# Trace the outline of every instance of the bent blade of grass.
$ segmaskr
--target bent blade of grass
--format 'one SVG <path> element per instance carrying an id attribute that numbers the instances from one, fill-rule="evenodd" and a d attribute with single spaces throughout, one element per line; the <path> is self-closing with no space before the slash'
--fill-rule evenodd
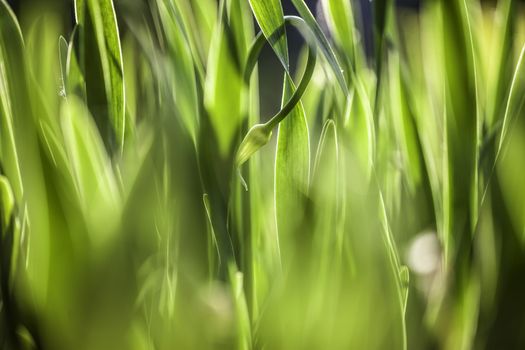
<path id="1" fill-rule="evenodd" d="M 304 73 L 298 86 L 294 91 L 288 101 L 282 103 L 282 108 L 271 118 L 265 124 L 258 124 L 252 127 L 244 138 L 239 147 L 236 158 L 236 164 L 239 166 L 249 159 L 249 157 L 270 140 L 273 128 L 289 115 L 294 108 L 300 101 L 308 86 L 314 73 L 317 59 L 317 48 L 310 37 L 309 29 L 305 26 L 305 22 L 301 18 L 293 16 L 285 16 L 285 24 L 296 26 L 301 32 L 308 44 L 308 56 Z M 252 45 L 245 68 L 244 77 L 246 83 L 248 83 L 252 72 L 265 42 L 264 36 L 260 33 Z M 287 71 L 285 76 L 290 77 Z"/>
<path id="2" fill-rule="evenodd" d="M 306 22 L 314 34 L 315 37 L 337 80 L 341 88 L 345 95 L 348 95 L 348 87 L 343 74 L 343 70 L 338 61 L 328 40 L 316 20 L 303 0 L 292 0 L 292 2 L 301 16 Z"/>
<path id="3" fill-rule="evenodd" d="M 3 276 L 1 277 L 7 279 L 7 287 L 12 290 L 15 286 L 14 284 L 17 277 L 17 271 L 19 256 L 21 245 L 21 229 L 19 217 L 17 216 L 16 205 L 14 195 L 8 179 L 4 176 L 0 174 L 0 210 L 2 213 L 0 224 L 1 236 L 0 238 L 3 258 L 2 263 L 6 269 L 1 271 L 7 271 L 7 276 Z M 5 290 L 2 290 L 2 293 L 9 292 Z M 0 297 L 0 302 L 3 300 Z"/>

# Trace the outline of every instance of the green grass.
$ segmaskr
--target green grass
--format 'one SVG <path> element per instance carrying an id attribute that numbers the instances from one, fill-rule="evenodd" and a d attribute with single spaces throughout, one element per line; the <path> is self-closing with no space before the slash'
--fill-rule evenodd
<path id="1" fill-rule="evenodd" d="M 525 126 L 523 121 L 525 24 L 523 6 L 512 0 L 483 3 L 473 0 L 425 1 L 417 11 L 396 7 L 393 1 L 373 1 L 373 58 L 366 56 L 363 36 L 355 24 L 363 21 L 355 1 L 321 0 L 322 22 L 302 0 L 291 0 L 299 16 L 285 14 L 280 0 L 159 0 L 146 1 L 74 0 L 74 18 L 52 6 L 25 6 L 15 15 L 4 0 L 0 2 L 0 349 L 422 349 L 519 348 L 523 346 L 525 274 L 524 168 Z M 271 71 L 283 85 L 267 86 L 258 74 L 268 54 L 277 56 Z M 297 31 L 305 44 L 294 70 L 290 41 L 290 32 Z M 266 89 L 282 94 L 281 105 L 262 108 Z"/>

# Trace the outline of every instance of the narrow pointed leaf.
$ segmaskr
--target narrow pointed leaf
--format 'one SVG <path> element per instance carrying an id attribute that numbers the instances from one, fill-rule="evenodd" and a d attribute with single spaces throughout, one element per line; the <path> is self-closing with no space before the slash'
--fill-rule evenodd
<path id="1" fill-rule="evenodd" d="M 259 25 L 265 36 L 269 41 L 272 47 L 276 53 L 279 59 L 287 71 L 289 70 L 289 59 L 286 32 L 284 24 L 284 15 L 280 0 L 250 0 L 250 5 Z"/>
<path id="2" fill-rule="evenodd" d="M 302 223 L 304 212 L 304 199 L 308 192 L 310 157 L 308 128 L 302 104 L 300 102 L 294 109 L 279 125 L 275 169 L 275 198 L 277 227 L 280 239 L 287 241 L 291 239 L 294 233 Z M 283 97 L 283 101 L 287 100 L 295 90 L 290 78 L 285 78 Z M 284 248 L 288 249 L 286 243 Z"/>
<path id="3" fill-rule="evenodd" d="M 348 89 L 346 81 L 343 74 L 343 70 L 328 40 L 306 4 L 305 4 L 303 0 L 292 0 L 292 2 L 301 16 L 306 22 L 314 34 L 319 46 L 330 66 L 343 92 L 347 95 L 348 93 Z"/>
<path id="4" fill-rule="evenodd" d="M 81 44 L 80 55 L 87 55 L 80 58 L 80 65 L 84 67 L 87 89 L 88 104 L 97 121 L 107 145 L 111 148 L 122 149 L 124 141 L 126 127 L 125 108 L 125 94 L 122 55 L 117 20 L 112 0 L 87 0 L 87 2 L 77 0 L 75 4 L 77 19 L 77 23 L 81 25 Z M 97 60 L 92 57 L 93 52 L 98 52 Z M 109 118 L 109 127 L 106 126 Z"/>

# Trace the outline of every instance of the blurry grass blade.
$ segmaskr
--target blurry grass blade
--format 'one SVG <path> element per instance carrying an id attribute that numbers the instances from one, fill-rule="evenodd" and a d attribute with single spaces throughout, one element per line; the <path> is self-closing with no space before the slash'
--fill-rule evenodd
<path id="1" fill-rule="evenodd" d="M 516 11 L 516 1 L 512 0 L 503 0 L 498 1 L 497 8 L 494 14 L 493 32 L 490 44 L 486 49 L 491 51 L 486 54 L 492 59 L 488 60 L 490 65 L 487 73 L 486 86 L 487 122 L 489 126 L 493 126 L 501 119 L 504 114 L 505 106 L 505 99 L 508 88 L 508 82 L 512 80 L 513 66 L 514 54 L 513 56 L 514 36 L 516 31 L 517 23 L 516 19 L 518 11 Z"/>
<path id="2" fill-rule="evenodd" d="M 179 23 L 180 14 L 176 13 L 177 8 L 169 5 L 167 0 L 159 0 L 157 3 L 162 24 L 167 37 L 174 74 L 173 80 L 174 87 L 172 88 L 175 102 L 175 106 L 179 111 L 179 115 L 195 143 L 199 122 L 199 113 L 198 108 L 196 80 L 195 81 L 196 74 L 191 50 L 188 49 L 190 46 L 182 23 Z"/>
<path id="3" fill-rule="evenodd" d="M 33 296 L 36 305 L 44 305 L 48 291 L 49 261 L 49 231 L 48 202 L 43 173 L 39 142 L 34 125 L 33 103 L 38 95 L 29 88 L 28 83 L 30 78 L 24 46 L 19 26 L 13 14 L 4 1 L 0 1 L 0 91 L 2 123 L 8 127 L 2 131 L 2 158 L 7 154 L 6 158 L 2 159 L 6 175 L 12 186 L 16 201 L 21 208 L 27 208 L 27 221 L 38 228 L 38 234 L 30 235 L 31 245 L 28 240 L 24 250 L 27 255 L 25 271 L 29 282 L 35 285 Z M 56 49 L 53 55 L 56 62 Z M 8 147 L 3 149 L 4 141 Z M 52 41 L 56 43 L 56 35 Z"/>
<path id="4" fill-rule="evenodd" d="M 378 80 L 381 79 L 382 73 L 381 69 L 383 58 L 383 50 L 385 42 L 386 31 L 388 18 L 392 5 L 392 0 L 375 0 L 371 3 L 373 4 L 374 20 L 374 44 L 376 64 L 376 73 Z"/>
<path id="5" fill-rule="evenodd" d="M 82 72 L 79 65 L 79 62 L 75 48 L 79 46 L 79 26 L 80 25 L 76 24 L 72 32 L 68 46 L 66 64 L 65 86 L 66 90 L 66 95 L 73 93 L 80 97 L 84 100 L 86 100 L 86 89 L 85 80 Z"/>
<path id="6" fill-rule="evenodd" d="M 319 258 L 321 261 L 323 271 L 326 275 L 329 264 L 333 259 L 337 259 L 342 250 L 342 236 L 343 232 L 337 228 L 339 215 L 340 200 L 339 167 L 339 153 L 336 126 L 332 119 L 328 119 L 323 126 L 315 159 L 310 193 L 315 206 L 316 226 L 316 241 L 318 245 Z"/>
<path id="7" fill-rule="evenodd" d="M 12 95 L 13 91 L 10 85 L 14 79 L 18 79 L 22 78 L 19 74 L 21 70 L 11 70 L 19 65 L 23 65 L 22 51 L 24 46 L 22 36 L 18 22 L 12 11 L 4 0 L 0 0 L 0 115 L 1 119 L 0 140 L 1 145 L 0 150 L 1 160 L 7 175 L 11 180 L 15 197 L 20 201 L 23 191 L 22 176 L 15 141 L 15 134 L 13 128 L 13 114 Z"/>
<path id="8" fill-rule="evenodd" d="M 501 133 L 497 150 L 496 160 L 503 147 L 507 137 L 508 130 L 513 121 L 516 116 L 520 111 L 525 100 L 525 95 L 517 93 L 517 85 L 519 80 L 524 76 L 525 72 L 525 65 L 523 61 L 525 53 L 525 45 L 523 45 L 514 73 L 510 87 L 507 99 L 505 110 L 503 117 L 503 123 Z"/>
<path id="9" fill-rule="evenodd" d="M 337 42 L 344 51 L 351 64 L 355 62 L 355 44 L 354 21 L 351 2 L 344 0 L 322 0 L 322 4 L 324 9 L 324 12 L 327 18 L 330 29 L 334 36 Z"/>
<path id="10" fill-rule="evenodd" d="M 120 219 L 120 197 L 115 176 L 101 139 L 92 121 L 86 108 L 78 98 L 72 96 L 63 104 L 61 119 L 63 133 L 69 160 L 72 165 L 76 186 L 81 202 L 81 206 L 87 223 L 91 231 L 93 244 L 101 248 L 114 237 L 116 226 Z"/>
<path id="11" fill-rule="evenodd" d="M 237 343 L 235 348 L 241 350 L 247 350 L 252 349 L 251 326 L 243 285 L 243 274 L 236 269 L 235 265 L 229 263 L 229 276 L 233 299 L 235 315 L 236 331 L 237 336 L 236 343 Z"/>
<path id="12" fill-rule="evenodd" d="M 66 96 L 66 91 L 67 69 L 67 64 L 68 48 L 68 44 L 66 40 L 63 36 L 59 36 L 59 50 L 60 76 L 61 83 L 60 90 L 60 95 L 62 96 Z"/>
<path id="13" fill-rule="evenodd" d="M 208 194 L 206 192 L 203 196 L 203 202 L 206 214 L 207 221 L 209 233 L 208 250 L 209 272 L 212 273 L 217 273 L 218 269 L 221 264 L 221 258 L 219 246 L 216 235 L 214 230 L 211 212 L 211 208 Z M 212 251 L 215 253 L 217 254 L 213 254 Z"/>
<path id="14" fill-rule="evenodd" d="M 401 153 L 403 164 L 407 169 L 404 173 L 404 175 L 411 191 L 414 192 L 421 180 L 419 152 L 412 117 L 408 108 L 405 93 L 405 88 L 401 80 L 401 64 L 399 54 L 394 52 L 389 53 L 387 82 L 388 86 L 389 104 L 389 112 L 392 117 L 392 124 Z"/>
<path id="15" fill-rule="evenodd" d="M 399 273 L 400 277 L 401 285 L 403 300 L 403 317 L 406 317 L 406 312 L 409 293 L 410 281 L 410 275 L 408 267 L 403 265 L 400 269 Z"/>
<path id="16" fill-rule="evenodd" d="M 8 180 L 4 175 L 0 175 L 0 188 L 1 210 L 1 222 L 0 222 L 2 229 L 2 233 L 5 233 L 4 229 L 5 230 L 9 224 L 11 217 L 14 213 L 15 205 L 15 200 L 14 195 Z"/>
<path id="17" fill-rule="evenodd" d="M 241 69 L 238 64 L 236 53 L 232 48 L 235 47 L 232 36 L 228 34 L 234 22 L 239 20 L 238 13 L 229 20 L 225 13 L 228 9 L 228 6 L 233 6 L 231 1 L 222 1 L 220 13 L 220 19 L 217 24 L 215 32 L 211 42 L 208 60 L 208 68 L 204 90 L 204 104 L 208 112 L 210 120 L 218 140 L 219 152 L 224 156 L 229 154 L 235 136 L 244 117 L 242 101 L 243 93 L 243 87 Z"/>
<path id="18" fill-rule="evenodd" d="M 287 71 L 289 71 L 289 61 L 287 41 L 286 31 L 284 23 L 284 14 L 280 0 L 250 0 L 250 4 L 253 12 L 262 31 L 276 53 L 279 59 Z"/>

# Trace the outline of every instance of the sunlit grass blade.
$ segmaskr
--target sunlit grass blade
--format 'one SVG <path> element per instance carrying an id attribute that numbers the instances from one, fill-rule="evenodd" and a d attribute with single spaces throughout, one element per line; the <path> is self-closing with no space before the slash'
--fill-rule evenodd
<path id="1" fill-rule="evenodd" d="M 525 44 L 523 46 L 517 62 L 512 79 L 505 107 L 505 112 L 503 116 L 503 121 L 496 153 L 496 160 L 504 145 L 509 128 L 512 123 L 521 109 L 525 100 L 523 95 L 518 93 L 518 88 L 516 85 L 520 83 L 525 70 L 525 64 L 523 63 L 525 54 Z"/>
<path id="2" fill-rule="evenodd" d="M 69 46 L 67 40 L 63 36 L 59 36 L 59 52 L 60 74 L 60 89 L 61 87 L 60 96 L 66 96 L 66 92 L 67 70 L 67 62 L 68 50 Z"/>
<path id="3" fill-rule="evenodd" d="M 303 0 L 292 0 L 292 2 L 301 16 L 306 22 L 314 34 L 320 48 L 328 62 L 341 88 L 346 96 L 348 93 L 348 87 L 343 74 L 343 71 L 335 55 L 329 42 L 319 25 Z"/>
<path id="4" fill-rule="evenodd" d="M 316 234 L 314 238 L 320 261 L 320 270 L 322 275 L 326 276 L 329 272 L 329 268 L 330 264 L 337 264 L 341 262 L 342 242 L 344 233 L 338 226 L 341 214 L 341 193 L 337 190 L 340 186 L 340 167 L 339 154 L 336 125 L 333 120 L 329 119 L 324 124 L 320 137 L 312 173 L 311 189 L 310 193 L 315 206 L 315 210 Z"/>
<path id="5" fill-rule="evenodd" d="M 289 72 L 289 62 L 287 41 L 286 30 L 284 24 L 284 15 L 281 3 L 281 0 L 250 0 L 250 4 L 253 12 L 262 31 L 276 53 L 284 68 Z"/>
<path id="6" fill-rule="evenodd" d="M 113 170 L 99 134 L 91 119 L 88 111 L 81 101 L 75 97 L 70 97 L 63 105 L 61 119 L 62 130 L 67 151 L 68 159 L 71 164 L 76 186 L 87 225 L 90 229 L 92 244 L 100 249 L 113 240 L 120 219 L 121 203 L 121 198 Z M 98 203 L 95 209 L 89 203 Z"/>
<path id="7" fill-rule="evenodd" d="M 356 44 L 356 39 L 354 15 L 352 5 L 350 2 L 342 0 L 323 0 L 322 3 L 325 15 L 330 29 L 334 36 L 335 41 L 342 49 L 347 60 L 348 69 L 355 69 L 356 63 L 356 51 L 361 49 Z"/>
<path id="8" fill-rule="evenodd" d="M 72 31 L 68 45 L 66 64 L 65 86 L 66 90 L 65 89 L 66 96 L 73 93 L 85 100 L 86 100 L 86 89 L 85 80 L 79 64 L 79 60 L 77 56 L 80 51 L 79 25 L 77 24 Z"/>
<path id="9" fill-rule="evenodd" d="M 20 201 L 23 190 L 22 179 L 15 141 L 15 137 L 13 127 L 13 111 L 12 100 L 11 90 L 14 89 L 10 85 L 14 79 L 20 78 L 19 71 L 11 71 L 13 64 L 23 62 L 22 56 L 23 44 L 22 36 L 18 22 L 11 10 L 4 0 L 0 1 L 0 47 L 2 50 L 0 52 L 0 94 L 1 132 L 1 152 L 3 167 L 11 181 L 16 198 Z"/>
<path id="10" fill-rule="evenodd" d="M 172 59 L 173 63 L 173 79 L 174 85 L 172 93 L 174 94 L 175 106 L 178 109 L 179 115 L 195 143 L 199 126 L 199 114 L 197 96 L 196 75 L 191 51 L 188 50 L 189 44 L 186 39 L 187 36 L 182 25 L 178 20 L 181 16 L 175 12 L 177 9 L 169 5 L 170 1 L 160 0 L 156 2 L 159 9 L 160 19 L 167 37 L 169 55 Z"/>
<path id="11" fill-rule="evenodd" d="M 282 245 L 283 255 L 290 253 L 294 242 L 300 233 L 299 228 L 305 218 L 304 203 L 308 190 L 310 167 L 310 149 L 308 127 L 302 105 L 300 102 L 289 115 L 279 125 L 275 165 L 275 204 L 277 228 Z M 293 82 L 288 78 L 284 80 L 283 102 L 294 92 Z"/>
<path id="12" fill-rule="evenodd" d="M 222 1 L 219 17 L 210 46 L 208 61 L 208 70 L 204 90 L 204 104 L 208 113 L 210 121 L 217 138 L 219 152 L 223 157 L 227 155 L 233 145 L 233 141 L 245 115 L 242 104 L 242 100 L 244 87 L 242 79 L 241 67 L 235 52 L 230 49 L 236 45 L 232 37 L 228 35 L 228 31 L 234 26 L 234 22 L 238 20 L 238 16 L 232 16 L 232 20 L 228 21 L 227 12 L 232 11 L 237 7 L 234 2 Z"/>

